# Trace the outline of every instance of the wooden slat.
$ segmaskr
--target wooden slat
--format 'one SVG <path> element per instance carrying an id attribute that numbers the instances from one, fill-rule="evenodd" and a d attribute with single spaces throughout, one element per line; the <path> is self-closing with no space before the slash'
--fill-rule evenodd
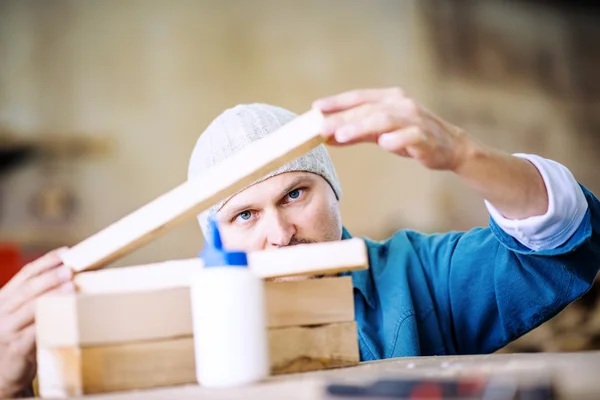
<path id="1" fill-rule="evenodd" d="M 156 340 L 191 335 L 193 330 L 189 287 L 174 287 L 169 289 L 115 293 L 87 294 L 52 294 L 40 298 L 36 306 L 36 342 L 39 347 L 84 347 L 147 340 Z M 354 320 L 354 307 L 352 278 L 348 276 L 283 282 L 265 282 L 267 325 L 271 328 L 301 325 L 313 325 Z"/>
<path id="2" fill-rule="evenodd" d="M 35 318 L 36 322 L 36 342 L 38 346 L 46 347 L 98 345 L 131 341 L 171 338 L 192 333 L 189 288 L 172 288 L 152 291 L 87 295 L 69 294 L 53 294 L 42 297 L 37 301 Z"/>
<path id="3" fill-rule="evenodd" d="M 335 277 L 297 281 L 279 282 L 266 282 L 267 323 L 269 327 L 275 328 L 302 325 L 311 325 L 326 324 L 337 322 L 353 321 L 355 317 L 352 279 L 349 275 L 345 277 Z"/>
<path id="4" fill-rule="evenodd" d="M 159 237 L 182 222 L 197 215 L 222 199 L 237 192 L 263 176 L 316 147 L 324 141 L 320 133 L 323 116 L 318 110 L 314 109 L 301 115 L 270 135 L 250 144 L 231 157 L 216 165 L 198 178 L 188 181 L 169 191 L 72 247 L 61 256 L 63 262 L 77 272 L 101 268 L 132 251 Z"/>
<path id="5" fill-rule="evenodd" d="M 42 397 L 62 398 L 82 395 L 196 383 L 194 351 L 194 345 L 192 336 L 180 338 L 84 348 L 71 347 L 59 348 L 38 348 L 38 372 L 39 390 Z M 271 374 L 276 375 L 358 365 L 359 355 L 356 325 L 354 321 L 311 327 L 273 328 L 269 330 L 269 345 L 271 368 Z"/>
<path id="6" fill-rule="evenodd" d="M 199 258 L 190 258 L 149 264 L 111 268 L 82 272 L 74 276 L 74 283 L 78 292 L 84 294 L 121 293 L 127 292 L 157 290 L 178 287 L 188 287 L 199 269 L 203 268 L 203 261 Z"/>
<path id="7" fill-rule="evenodd" d="M 37 349 L 38 371 L 38 389 L 41 396 L 51 398 L 63 398 L 88 394 L 176 385 L 195 382 L 195 363 L 193 350 L 193 337 L 187 337 L 155 341 L 140 342 L 84 348 L 73 347 L 51 348 L 42 347 Z"/>
<path id="8" fill-rule="evenodd" d="M 369 264 L 367 248 L 363 239 L 359 238 L 351 238 L 353 239 L 304 244 L 274 249 L 252 252 L 248 254 L 248 262 L 255 270 L 259 271 L 260 276 L 270 278 L 314 274 L 332 274 L 345 271 L 367 268 Z"/>
<path id="9" fill-rule="evenodd" d="M 249 265 L 252 270 L 260 276 L 266 279 L 281 277 L 305 275 L 333 274 L 343 271 L 349 271 L 369 268 L 369 263 L 367 250 L 364 240 L 360 238 L 318 243 L 302 244 L 278 249 L 252 252 L 248 254 Z M 75 285 L 80 293 L 100 293 L 151 290 L 189 285 L 198 269 L 202 268 L 203 264 L 201 258 L 194 258 L 143 265 L 104 269 L 79 273 L 74 278 Z"/>
<path id="10" fill-rule="evenodd" d="M 310 327 L 302 326 L 274 329 L 269 330 L 269 339 L 271 359 L 271 370 L 273 374 L 283 374 L 343 367 L 358 364 L 359 360 L 359 353 L 356 321 L 351 321 Z"/>

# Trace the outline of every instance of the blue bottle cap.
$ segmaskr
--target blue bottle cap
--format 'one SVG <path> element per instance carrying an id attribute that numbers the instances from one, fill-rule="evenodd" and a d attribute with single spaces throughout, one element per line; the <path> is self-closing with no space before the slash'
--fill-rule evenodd
<path id="1" fill-rule="evenodd" d="M 228 251 L 223 249 L 220 233 L 217 224 L 213 219 L 209 220 L 211 235 L 211 242 L 206 237 L 204 249 L 200 252 L 198 256 L 203 259 L 204 267 L 225 266 L 247 267 L 248 265 L 246 253 L 241 251 Z"/>

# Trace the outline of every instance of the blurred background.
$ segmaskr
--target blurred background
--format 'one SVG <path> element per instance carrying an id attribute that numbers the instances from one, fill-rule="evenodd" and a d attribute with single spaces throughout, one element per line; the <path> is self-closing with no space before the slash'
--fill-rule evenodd
<path id="1" fill-rule="evenodd" d="M 185 181 L 191 149 L 206 126 L 223 110 L 243 102 L 269 102 L 303 113 L 316 98 L 355 88 L 399 86 L 425 107 L 465 128 L 485 142 L 506 151 L 535 153 L 567 165 L 579 181 L 599 195 L 600 112 L 600 28 L 597 2 L 559 1 L 342 0 L 287 2 L 261 0 L 247 1 L 64 1 L 0 0 L 0 269 L 3 284 L 25 262 L 55 247 L 72 245 Z M 383 239 L 399 229 L 410 228 L 428 232 L 469 229 L 487 224 L 488 215 L 481 199 L 465 188 L 450 174 L 425 170 L 414 162 L 392 156 L 369 144 L 331 151 L 343 187 L 342 212 L 346 227 L 355 235 Z M 552 321 L 502 351 L 561 351 L 600 348 L 600 304 L 595 289 Z M 114 267 L 196 256 L 204 241 L 195 219 L 115 263 Z"/>

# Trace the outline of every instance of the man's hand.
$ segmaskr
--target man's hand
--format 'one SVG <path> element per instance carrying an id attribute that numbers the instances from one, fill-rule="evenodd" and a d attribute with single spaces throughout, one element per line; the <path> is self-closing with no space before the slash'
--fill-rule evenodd
<path id="1" fill-rule="evenodd" d="M 328 144 L 343 145 L 365 142 L 374 142 L 384 149 L 401 156 L 414 158 L 430 169 L 457 170 L 467 155 L 472 144 L 465 132 L 430 113 L 406 96 L 401 89 L 395 88 L 350 91 L 316 101 L 313 106 L 325 114 L 324 134 L 329 138 Z"/>
<path id="2" fill-rule="evenodd" d="M 528 161 L 488 147 L 477 141 L 461 129 L 437 117 L 418 105 L 415 101 L 407 97 L 401 89 L 394 88 L 349 91 L 314 101 L 313 107 L 320 110 L 325 116 L 323 131 L 330 145 L 345 145 L 366 142 L 376 143 L 384 149 L 401 156 L 414 158 L 426 167 L 437 170 L 449 170 L 458 175 L 463 181 L 491 203 L 508 219 L 521 219 L 547 213 L 549 201 L 544 181 L 536 167 Z"/>
<path id="3" fill-rule="evenodd" d="M 23 267 L 5 286 L 0 289 L 0 398 L 13 397 L 31 385 L 36 372 L 35 335 L 34 315 L 35 307 L 35 302 L 40 296 L 53 291 L 70 291 L 74 289 L 71 270 L 62 264 L 57 254 L 63 249 L 57 249 L 48 253 Z"/>

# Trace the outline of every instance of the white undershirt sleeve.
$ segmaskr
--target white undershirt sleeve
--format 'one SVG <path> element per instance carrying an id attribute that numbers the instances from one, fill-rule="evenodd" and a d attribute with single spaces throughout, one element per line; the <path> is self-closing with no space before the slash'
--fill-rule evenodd
<path id="1" fill-rule="evenodd" d="M 544 215 L 534 216 L 519 220 L 507 219 L 488 201 L 484 200 L 487 209 L 491 216 L 501 229 L 525 246 L 535 251 L 553 249 L 566 242 L 578 228 L 583 219 L 588 207 L 583 191 L 569 169 L 557 162 L 534 155 L 517 153 L 512 155 L 529 160 L 537 167 L 545 183 L 549 198 L 549 206 L 547 211 Z"/>

